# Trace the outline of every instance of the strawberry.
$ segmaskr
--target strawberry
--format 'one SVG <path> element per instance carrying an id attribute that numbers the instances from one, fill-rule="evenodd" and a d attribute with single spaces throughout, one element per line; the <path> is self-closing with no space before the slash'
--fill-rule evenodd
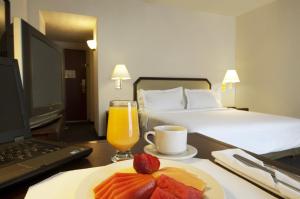
<path id="1" fill-rule="evenodd" d="M 150 174 L 158 170 L 160 166 L 160 162 L 158 158 L 148 154 L 144 153 L 139 153 L 141 154 L 135 154 L 134 156 L 134 160 L 133 165 L 136 172 L 146 174 Z"/>

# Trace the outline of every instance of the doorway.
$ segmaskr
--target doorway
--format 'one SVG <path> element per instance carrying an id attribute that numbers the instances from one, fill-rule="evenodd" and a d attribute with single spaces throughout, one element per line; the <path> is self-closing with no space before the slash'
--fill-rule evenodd
<path id="1" fill-rule="evenodd" d="M 87 80 L 86 69 L 87 65 L 86 52 L 85 50 L 69 49 L 64 49 L 65 71 L 65 100 L 66 104 L 65 113 L 66 115 L 65 120 L 69 122 L 78 122 L 87 121 Z"/>
<path id="2" fill-rule="evenodd" d="M 62 49 L 62 54 L 65 58 L 66 63 L 64 65 L 65 75 L 64 73 L 65 81 L 65 113 L 66 129 L 71 122 L 89 121 L 84 123 L 78 124 L 79 125 L 88 124 L 94 126 L 97 131 L 99 128 L 98 119 L 99 115 L 98 102 L 98 65 L 97 50 L 92 50 L 88 48 L 87 41 L 92 39 L 97 40 L 97 18 L 93 16 L 81 15 L 73 13 L 58 12 L 43 10 L 40 15 L 40 30 L 56 43 Z"/>

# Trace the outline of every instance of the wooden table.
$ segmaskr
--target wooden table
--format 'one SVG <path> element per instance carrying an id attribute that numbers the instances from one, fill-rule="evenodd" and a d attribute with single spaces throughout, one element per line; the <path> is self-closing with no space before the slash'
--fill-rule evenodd
<path id="1" fill-rule="evenodd" d="M 28 180 L 12 186 L 0 191 L 0 198 L 10 199 L 13 198 L 24 198 L 25 195 L 29 187 L 59 172 L 71 170 L 75 169 L 79 169 L 99 166 L 103 166 L 111 163 L 110 159 L 116 151 L 104 140 L 100 141 L 96 141 L 81 143 L 80 144 L 93 148 L 93 151 L 91 155 L 84 159 L 81 159 L 64 165 L 56 169 Z M 213 162 L 213 157 L 211 156 L 211 152 L 217 150 L 221 150 L 231 148 L 233 148 L 233 146 L 215 140 L 206 136 L 194 133 L 190 133 L 188 137 L 188 143 L 194 146 L 198 149 L 198 153 L 196 157 L 200 158 L 209 159 Z M 295 173 L 300 174 L 300 171 L 294 168 L 289 167 L 278 162 L 273 161 L 260 157 L 258 157 L 267 163 L 289 171 Z M 147 144 L 142 138 L 137 145 L 133 149 L 133 153 L 143 152 L 143 147 Z"/>

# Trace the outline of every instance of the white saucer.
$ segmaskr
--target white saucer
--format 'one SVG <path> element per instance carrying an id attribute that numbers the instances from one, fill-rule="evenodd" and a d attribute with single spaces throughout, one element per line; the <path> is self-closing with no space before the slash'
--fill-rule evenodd
<path id="1" fill-rule="evenodd" d="M 173 155 L 168 155 L 159 153 L 153 145 L 149 144 L 144 147 L 144 152 L 152 155 L 162 159 L 175 160 L 183 160 L 191 158 L 195 156 L 198 152 L 196 148 L 190 145 L 187 145 L 187 150 L 184 152 L 179 154 Z"/>

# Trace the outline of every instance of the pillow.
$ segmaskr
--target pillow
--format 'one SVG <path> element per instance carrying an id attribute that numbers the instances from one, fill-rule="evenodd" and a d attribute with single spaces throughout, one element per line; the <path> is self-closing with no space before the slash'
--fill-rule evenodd
<path id="1" fill-rule="evenodd" d="M 137 101 L 139 109 L 144 109 L 144 100 L 143 97 L 144 99 L 143 95 L 143 91 L 144 90 L 140 89 L 138 90 L 137 91 Z"/>
<path id="2" fill-rule="evenodd" d="M 185 106 L 183 94 L 183 90 L 182 86 L 177 88 L 165 90 L 144 90 L 140 89 L 140 101 L 138 96 L 139 104 L 140 105 L 142 105 L 144 109 L 155 110 L 180 110 L 184 109 Z"/>
<path id="3" fill-rule="evenodd" d="M 189 89 L 185 89 L 185 93 L 187 100 L 187 109 L 194 109 L 213 108 L 218 108 L 222 107 L 221 103 L 216 98 L 213 92 L 209 90 L 199 89 L 192 89 L 194 90 Z"/>

